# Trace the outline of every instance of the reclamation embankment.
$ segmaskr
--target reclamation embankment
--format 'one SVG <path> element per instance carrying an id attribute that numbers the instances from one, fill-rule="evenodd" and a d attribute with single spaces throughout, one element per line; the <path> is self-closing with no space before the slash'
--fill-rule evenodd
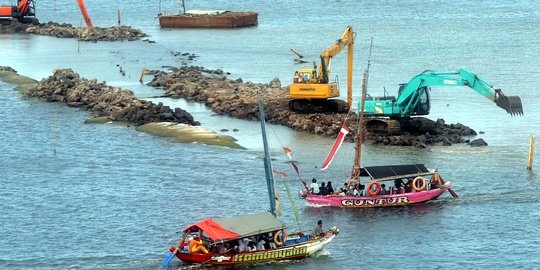
<path id="1" fill-rule="evenodd" d="M 7 24 L 0 24 L 0 33 L 24 33 L 41 35 L 58 37 L 59 38 L 75 38 L 82 41 L 96 42 L 99 41 L 133 41 L 148 36 L 140 30 L 131 28 L 130 26 L 115 26 L 103 28 L 101 27 L 94 27 L 90 28 L 86 27 L 75 27 L 70 24 L 64 23 L 49 22 L 38 24 L 27 24 L 21 23 L 16 20 L 12 20 Z"/>
<path id="2" fill-rule="evenodd" d="M 227 78 L 225 73 L 221 70 L 209 70 L 201 67 L 192 66 L 170 67 L 168 72 L 154 70 L 152 81 L 146 84 L 164 90 L 163 97 L 182 98 L 203 103 L 215 113 L 241 119 L 258 120 L 257 92 L 264 97 L 266 120 L 271 123 L 287 126 L 295 130 L 331 137 L 336 137 L 345 121 L 353 136 L 348 136 L 348 141 L 353 139 L 357 128 L 356 113 L 316 113 L 302 114 L 291 111 L 288 107 L 288 89 L 281 86 L 281 82 L 277 78 L 268 83 L 258 83 L 244 82 L 240 79 L 232 80 Z M 417 125 L 416 130 L 402 132 L 401 134 L 393 135 L 364 134 L 366 141 L 373 144 L 412 146 L 423 148 L 433 144 L 448 145 L 471 142 L 466 138 L 477 134 L 474 130 L 462 124 L 446 124 L 443 119 L 432 120 L 425 118 L 419 118 L 413 122 Z"/>
<path id="3" fill-rule="evenodd" d="M 89 80 L 81 77 L 71 69 L 54 69 L 53 75 L 38 82 L 25 76 L 18 75 L 16 71 L 9 67 L 0 67 L 0 79 L 12 84 L 16 85 L 15 89 L 27 96 L 39 98 L 48 102 L 62 102 L 68 106 L 88 110 L 93 117 L 84 123 L 105 123 L 112 122 L 136 125 L 136 129 L 153 135 L 168 137 L 180 142 L 199 142 L 207 144 L 225 146 L 235 148 L 241 148 L 233 137 L 226 135 L 221 135 L 211 130 L 200 126 L 200 123 L 194 120 L 191 114 L 180 108 L 173 109 L 160 103 L 157 104 L 136 98 L 132 91 L 108 85 L 104 82 L 99 82 L 95 79 Z"/>

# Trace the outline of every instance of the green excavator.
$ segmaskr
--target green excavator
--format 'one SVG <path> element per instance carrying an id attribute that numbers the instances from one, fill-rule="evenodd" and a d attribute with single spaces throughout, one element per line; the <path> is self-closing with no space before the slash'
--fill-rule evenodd
<path id="1" fill-rule="evenodd" d="M 513 116 L 523 114 L 522 102 L 519 96 L 505 96 L 502 91 L 470 71 L 466 69 L 461 69 L 457 71 L 426 71 L 413 77 L 408 83 L 400 85 L 397 97 L 392 96 L 374 97 L 366 96 L 364 105 L 365 125 L 368 132 L 388 135 L 399 134 L 402 130 L 402 126 L 407 126 L 410 121 L 411 116 L 427 115 L 430 111 L 430 86 L 467 86 L 490 100 Z"/>

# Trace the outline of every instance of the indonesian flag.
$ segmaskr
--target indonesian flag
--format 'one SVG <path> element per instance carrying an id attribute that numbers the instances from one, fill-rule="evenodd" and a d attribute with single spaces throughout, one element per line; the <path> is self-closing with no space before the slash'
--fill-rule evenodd
<path id="1" fill-rule="evenodd" d="M 332 148 L 322 166 L 320 170 L 324 170 L 328 168 L 328 167 L 332 161 L 335 155 L 339 149 L 345 137 L 349 132 L 349 129 L 345 126 L 347 125 L 343 124 L 337 138 L 336 139 Z"/>
<path id="2" fill-rule="evenodd" d="M 283 147 L 283 149 L 285 153 L 289 158 L 290 159 L 292 159 L 291 155 L 292 151 L 292 149 L 288 147 Z"/>
<path id="3" fill-rule="evenodd" d="M 294 162 L 291 162 L 291 163 L 300 179 L 306 190 L 309 191 L 309 189 L 306 182 L 303 180 L 299 173 L 299 169 L 298 168 Z"/>

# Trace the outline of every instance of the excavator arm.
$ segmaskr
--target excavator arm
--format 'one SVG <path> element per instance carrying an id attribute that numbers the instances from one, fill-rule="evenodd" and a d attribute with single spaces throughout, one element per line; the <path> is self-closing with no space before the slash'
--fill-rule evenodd
<path id="1" fill-rule="evenodd" d="M 319 78 L 319 83 L 328 83 L 330 75 L 330 69 L 331 59 L 341 52 L 346 46 L 348 48 L 348 63 L 353 62 L 349 58 L 352 59 L 353 49 L 353 44 L 354 44 L 352 27 L 348 26 L 342 35 L 335 43 L 321 53 L 320 59 L 321 57 L 321 64 L 319 68 L 319 74 L 323 75 Z M 348 69 L 349 71 L 352 69 Z"/>
<path id="2" fill-rule="evenodd" d="M 521 100 L 518 96 L 506 96 L 501 89 L 494 87 L 492 84 L 466 69 L 461 69 L 456 71 L 426 71 L 413 77 L 407 84 L 402 84 L 398 92 L 397 98 L 390 96 L 380 97 L 376 97 L 366 100 L 364 113 L 367 115 L 393 117 L 408 117 L 418 115 L 425 115 L 429 114 L 430 107 L 429 92 L 430 86 L 466 86 L 472 89 L 481 95 L 494 102 L 498 106 L 502 108 L 512 115 L 523 115 L 523 110 Z"/>
<path id="3" fill-rule="evenodd" d="M 18 9 L 20 14 L 26 14 L 28 12 L 30 4 L 30 1 L 26 0 L 23 0 L 18 3 Z"/>
<path id="4" fill-rule="evenodd" d="M 501 89 L 495 88 L 492 84 L 466 69 L 461 69 L 457 71 L 444 72 L 427 71 L 413 77 L 402 89 L 398 96 L 396 103 L 401 110 L 402 116 L 406 116 L 411 115 L 412 110 L 418 105 L 420 99 L 419 97 L 422 93 L 419 89 L 425 89 L 430 86 L 467 86 L 483 96 L 496 103 L 496 105 L 504 109 L 511 115 L 523 114 L 521 99 L 516 96 L 505 96 Z"/>
<path id="5" fill-rule="evenodd" d="M 322 109 L 322 111 L 335 109 L 339 112 L 346 112 L 351 107 L 352 101 L 352 82 L 353 62 L 354 40 L 354 33 L 352 27 L 348 26 L 338 40 L 333 44 L 322 52 L 320 57 L 321 62 L 318 68 L 314 62 L 314 69 L 299 69 L 296 73 L 293 82 L 290 86 L 290 98 L 294 99 L 289 104 L 290 109 L 300 112 L 312 112 L 315 110 L 320 111 L 316 107 Z M 332 58 L 341 52 L 346 47 L 348 51 L 347 66 L 347 103 L 340 100 L 328 100 L 332 98 L 340 97 L 338 86 L 336 82 L 332 83 L 329 80 L 331 71 L 330 67 Z"/>
<path id="6" fill-rule="evenodd" d="M 411 116 L 429 115 L 430 109 L 430 86 L 466 86 L 483 96 L 492 101 L 498 106 L 504 109 L 511 115 L 523 115 L 523 110 L 521 100 L 519 96 L 505 96 L 501 89 L 496 88 L 490 83 L 466 69 L 462 69 L 455 71 L 426 71 L 413 77 L 407 84 L 401 84 L 398 93 L 397 98 L 393 96 L 373 97 L 367 97 L 364 103 L 363 111 L 364 115 L 368 117 L 365 123 L 366 130 L 370 133 L 391 135 L 400 133 L 405 129 L 415 128 L 419 122 L 413 123 Z"/>

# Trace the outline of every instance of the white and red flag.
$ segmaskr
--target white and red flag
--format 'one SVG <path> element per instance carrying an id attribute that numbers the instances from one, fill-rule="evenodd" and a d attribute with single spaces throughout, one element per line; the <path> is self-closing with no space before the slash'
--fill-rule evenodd
<path id="1" fill-rule="evenodd" d="M 342 144 L 346 135 L 349 133 L 349 129 L 347 128 L 345 124 L 343 124 L 337 138 L 336 139 L 331 150 L 328 155 L 322 166 L 320 170 L 324 170 L 328 168 L 334 157 L 337 152 Z"/>
<path id="2" fill-rule="evenodd" d="M 285 153 L 289 158 L 290 159 L 292 159 L 291 155 L 292 151 L 292 149 L 288 147 L 283 147 L 283 149 Z"/>

